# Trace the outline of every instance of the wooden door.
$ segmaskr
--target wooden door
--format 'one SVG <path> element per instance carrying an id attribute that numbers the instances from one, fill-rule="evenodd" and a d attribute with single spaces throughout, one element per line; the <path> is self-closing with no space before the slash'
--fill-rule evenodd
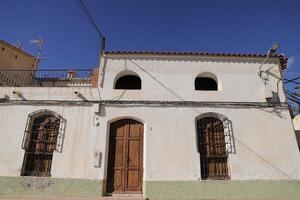
<path id="1" fill-rule="evenodd" d="M 118 121 L 111 124 L 110 129 L 109 152 L 108 163 L 107 186 L 107 193 L 141 193 L 142 191 L 143 160 L 143 124 L 134 120 L 130 119 L 124 119 Z"/>

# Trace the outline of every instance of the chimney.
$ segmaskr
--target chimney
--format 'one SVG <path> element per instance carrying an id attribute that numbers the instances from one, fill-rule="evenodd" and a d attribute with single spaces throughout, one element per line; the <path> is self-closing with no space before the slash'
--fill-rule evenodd
<path id="1" fill-rule="evenodd" d="M 69 70 L 67 73 L 67 78 L 71 78 L 69 79 L 74 78 L 76 77 L 76 71 L 72 70 Z"/>

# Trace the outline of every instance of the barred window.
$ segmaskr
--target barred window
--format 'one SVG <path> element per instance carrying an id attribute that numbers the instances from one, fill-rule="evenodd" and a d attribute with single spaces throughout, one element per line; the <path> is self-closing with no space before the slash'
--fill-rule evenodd
<path id="1" fill-rule="evenodd" d="M 226 150 L 226 146 L 223 122 L 219 119 L 212 117 L 207 117 L 199 119 L 197 122 L 198 137 L 201 165 L 201 178 L 205 180 L 206 179 L 229 179 L 228 168 L 227 166 L 228 154 Z"/>
<path id="2" fill-rule="evenodd" d="M 27 125 L 23 141 L 22 147 L 25 151 L 22 169 L 21 176 L 50 176 L 53 153 L 57 148 L 58 140 L 61 140 L 60 134 L 62 118 L 58 116 L 54 113 L 50 111 L 45 110 L 33 114 L 28 117 Z"/>

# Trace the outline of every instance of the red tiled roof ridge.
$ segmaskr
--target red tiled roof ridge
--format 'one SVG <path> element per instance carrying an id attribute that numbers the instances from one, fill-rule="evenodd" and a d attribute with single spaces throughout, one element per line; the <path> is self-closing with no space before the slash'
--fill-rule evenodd
<path id="1" fill-rule="evenodd" d="M 177 51 L 179 52 L 173 51 L 137 51 L 133 50 L 131 51 L 119 50 L 115 51 L 111 50 L 107 50 L 103 52 L 105 53 L 103 54 L 147 54 L 166 55 L 191 55 L 191 56 L 195 55 L 206 56 L 218 56 L 245 57 L 260 57 L 260 58 L 268 56 L 266 54 L 248 53 L 220 53 L 200 52 L 185 52 Z M 274 55 L 270 57 L 273 58 L 279 58 L 279 61 L 281 65 L 282 69 L 284 69 L 287 67 L 288 59 L 283 55 Z"/>
<path id="2" fill-rule="evenodd" d="M 265 57 L 266 55 L 267 54 L 249 53 L 220 53 L 202 52 L 197 52 L 189 51 L 191 52 L 175 51 L 142 51 L 134 50 L 130 51 L 122 50 L 115 50 L 117 51 L 111 50 L 107 50 L 103 52 L 109 54 L 158 54 L 183 55 L 208 55 L 227 56 L 242 56 L 261 57 Z M 279 57 L 284 55 L 275 55 L 271 57 Z"/>

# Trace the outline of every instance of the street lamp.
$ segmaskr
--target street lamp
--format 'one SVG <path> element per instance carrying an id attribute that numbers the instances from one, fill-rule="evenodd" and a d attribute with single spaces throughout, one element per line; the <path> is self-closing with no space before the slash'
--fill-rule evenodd
<path id="1" fill-rule="evenodd" d="M 263 75 L 262 74 L 262 70 L 261 69 L 264 64 L 267 60 L 267 59 L 273 55 L 279 47 L 280 46 L 279 43 L 274 43 L 276 44 L 273 44 L 269 50 L 268 49 L 267 55 L 261 64 L 260 63 L 259 70 L 259 76 Z"/>

